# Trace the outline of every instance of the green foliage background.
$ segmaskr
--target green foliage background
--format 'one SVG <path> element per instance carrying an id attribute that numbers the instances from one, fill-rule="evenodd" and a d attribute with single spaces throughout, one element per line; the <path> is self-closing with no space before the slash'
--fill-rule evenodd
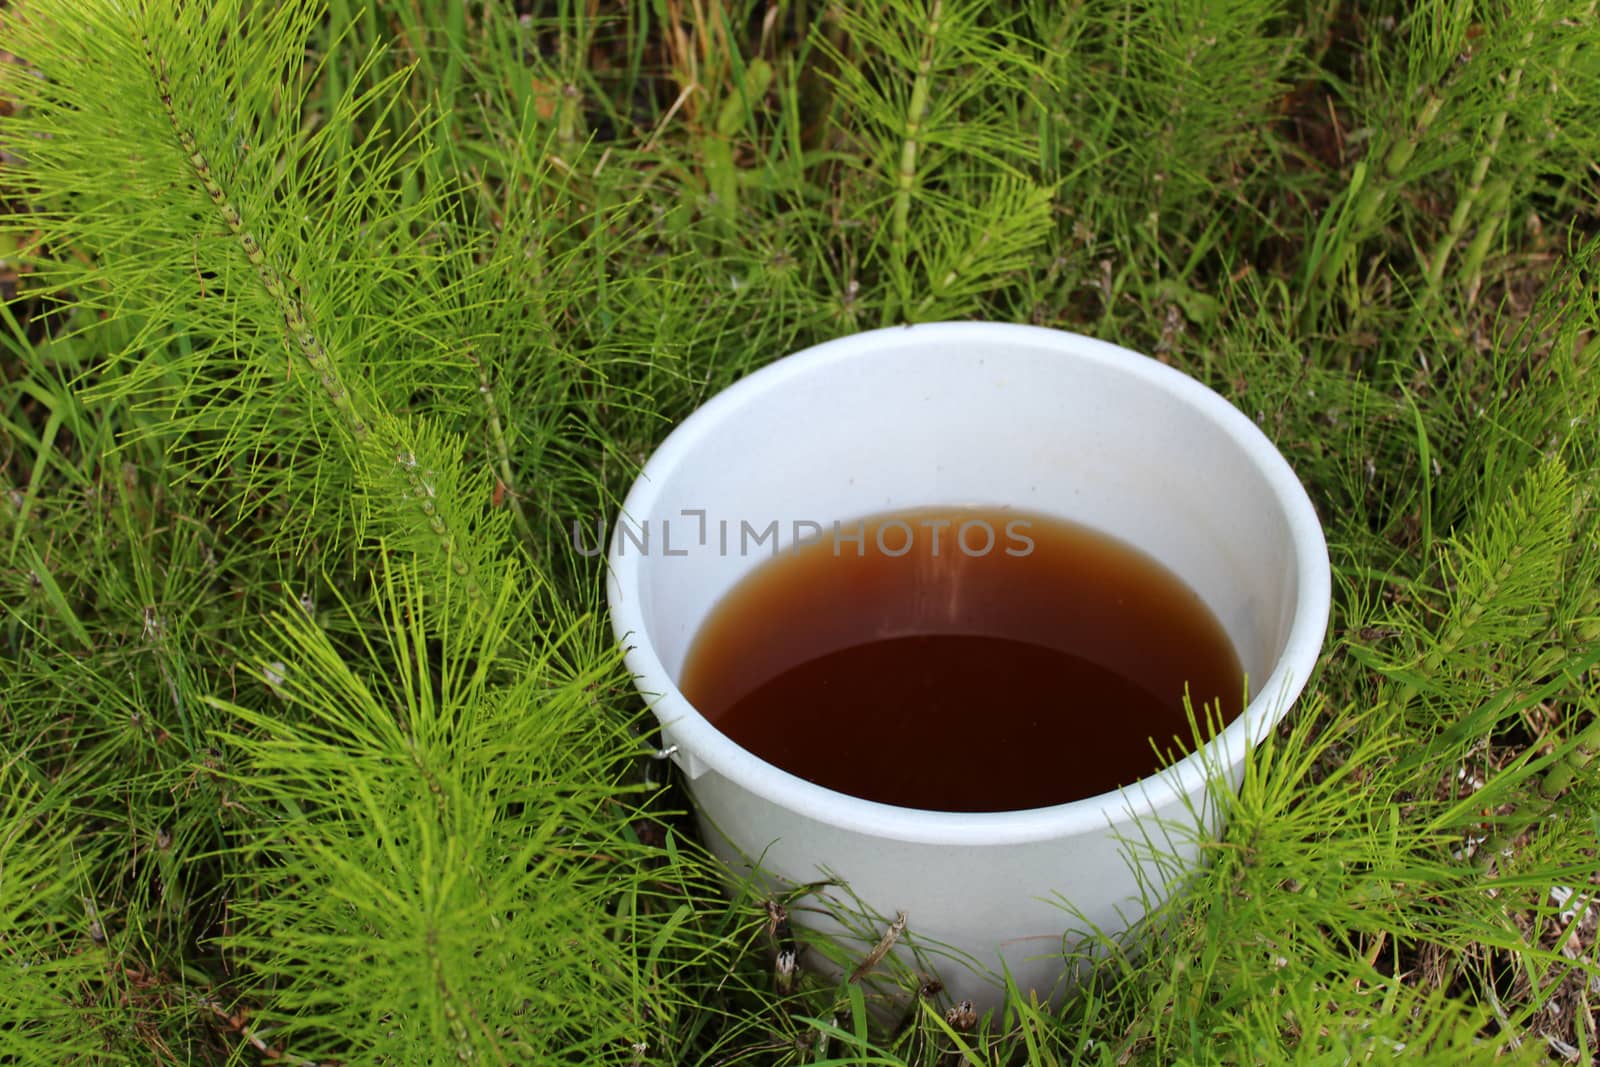
<path id="1" fill-rule="evenodd" d="M 1593 1058 L 1596 1042 L 1596 784 L 1600 547 L 1596 543 L 1596 176 L 1600 147 L 1600 27 L 1592 0 L 1357 5 L 1267 0 L 1066 3 L 510 2 L 25 0 L 0 11 L 4 329 L 0 387 L 0 1062 L 1239 1063 Z M 1202 379 L 1258 420 L 1303 477 L 1327 525 L 1337 584 L 1328 648 L 1304 707 L 1257 757 L 1193 891 L 1151 920 L 1161 953 L 1076 946 L 1094 968 L 1064 1008 L 1025 1004 L 973 1026 L 904 970 L 779 993 L 763 900 L 721 896 L 671 793 L 658 791 L 602 611 L 598 565 L 570 550 L 569 521 L 607 516 L 651 446 L 696 405 L 752 368 L 807 344 L 873 325 L 986 317 L 1074 329 L 1143 350 Z M 910 1015 L 884 1029 L 869 1010 L 898 986 L 913 995 Z"/>

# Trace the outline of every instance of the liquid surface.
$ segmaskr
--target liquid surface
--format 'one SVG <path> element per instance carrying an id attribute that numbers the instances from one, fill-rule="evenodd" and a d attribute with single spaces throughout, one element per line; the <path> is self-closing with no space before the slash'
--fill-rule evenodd
<path id="1" fill-rule="evenodd" d="M 1141 552 L 1081 526 L 1014 510 L 940 508 L 898 512 L 825 530 L 820 540 L 762 563 L 715 606 L 689 650 L 679 687 L 694 706 L 733 741 L 769 762 L 827 788 L 885 803 L 941 811 L 1005 811 L 1059 804 L 1130 784 L 1160 768 L 1156 746 L 1173 755 L 1194 745 L 1183 698 L 1186 686 L 1198 717 L 1207 703 L 1228 722 L 1241 711 L 1245 683 L 1235 652 L 1210 610 L 1176 577 Z"/>

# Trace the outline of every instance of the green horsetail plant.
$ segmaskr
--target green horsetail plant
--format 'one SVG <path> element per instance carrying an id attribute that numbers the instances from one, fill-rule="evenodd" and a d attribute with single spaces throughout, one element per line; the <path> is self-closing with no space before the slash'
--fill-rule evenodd
<path id="1" fill-rule="evenodd" d="M 83 879 L 147 906 L 94 921 L 118 952 L 98 964 L 146 990 L 161 1033 L 211 1034 L 237 1054 L 294 1062 L 632 1062 L 674 1027 L 685 996 L 669 978 L 685 955 L 710 952 L 684 920 L 698 902 L 689 857 L 658 878 L 631 827 L 642 801 L 630 721 L 613 698 L 619 661 L 589 598 L 558 595 L 529 551 L 532 525 L 513 492 L 535 472 L 519 472 L 494 385 L 505 350 L 494 329 L 563 276 L 512 272 L 543 241 L 565 242 L 549 259 L 581 257 L 585 231 L 521 208 L 484 227 L 463 182 L 444 177 L 421 148 L 440 120 L 406 104 L 406 74 L 371 49 L 341 95 L 323 96 L 322 6 L 44 0 L 7 19 L 7 92 L 15 102 L 13 188 L 25 191 L 43 237 L 31 280 L 60 308 L 55 344 L 112 353 L 84 368 L 78 393 L 93 411 L 124 420 L 124 455 L 173 467 L 189 523 L 226 531 L 218 546 L 281 555 L 289 582 L 239 599 L 269 609 L 231 635 L 235 666 L 188 658 L 187 613 L 146 606 L 141 641 L 156 687 L 133 703 L 166 770 L 94 758 L 67 776 L 90 808 L 160 787 L 179 818 Z M 55 917 L 72 879 L 58 874 L 18 929 L 59 932 L 17 947 L 23 1003 L 71 1003 L 82 922 L 64 928 Z M 0 893 L 10 909 L 40 866 L 71 855 L 71 820 L 27 821 Z M 65 745 L 7 770 L 50 780 L 79 757 Z M 52 853 L 34 838 L 64 825 L 69 845 Z M 44 1011 L 21 1035 L 48 1035 L 55 1015 Z M 548 366 L 576 380 L 591 370 L 574 359 Z M 73 1038 L 100 1045 L 90 1015 Z M 124 996 L 123 1015 L 152 1025 Z M 103 860 L 122 844 L 95 840 Z"/>
<path id="2" fill-rule="evenodd" d="M 1600 88 L 1600 64 L 1593 44 L 1596 27 L 1592 0 L 1541 0 L 1512 6 L 1414 6 L 1384 20 L 1389 32 L 1367 36 L 1356 59 L 1358 79 L 1341 89 L 1339 101 L 1371 119 L 1350 149 L 1349 181 L 1317 225 L 1303 274 L 1306 315 L 1318 309 L 1316 297 L 1343 285 L 1343 303 L 1359 302 L 1379 274 L 1378 264 L 1390 258 L 1430 307 L 1450 282 L 1459 286 L 1470 305 L 1479 298 L 1485 258 L 1510 241 L 1504 230 L 1513 223 L 1548 212 L 1569 196 L 1559 181 L 1547 184 L 1542 176 L 1568 173 L 1573 165 L 1593 158 L 1597 147 L 1589 103 Z M 1397 224 L 1407 241 L 1391 248 L 1373 240 Z"/>
<path id="3" fill-rule="evenodd" d="M 535 643 L 515 638 L 513 620 L 534 606 L 538 592 L 496 581 L 496 600 L 462 621 L 422 585 L 424 570 L 391 565 L 381 591 L 382 636 L 357 655 L 341 651 L 299 612 L 283 613 L 253 661 L 294 714 L 215 701 L 231 725 L 225 744 L 237 802 L 266 817 L 233 838 L 242 872 L 229 912 L 238 929 L 221 940 L 241 968 L 240 992 L 288 1049 L 299 1054 L 404 1063 L 465 1061 L 498 1063 L 629 1061 L 634 1045 L 655 1046 L 686 1005 L 670 976 L 674 961 L 655 946 L 656 975 L 638 975 L 634 940 L 655 940 L 644 851 L 622 831 L 641 797 L 618 777 L 614 753 L 632 745 L 626 723 L 597 724 L 594 691 L 611 677 L 615 663 L 571 636 L 580 620 L 563 619 L 569 635 Z"/>
<path id="4" fill-rule="evenodd" d="M 72 990 L 90 989 L 115 977 L 106 974 L 112 958 L 106 949 L 105 925 L 90 889 L 84 856 L 77 854 L 76 833 L 64 794 L 39 788 L 19 753 L 10 753 L 0 763 L 0 937 L 0 985 L 8 1002 L 0 1015 L 0 1049 L 16 1062 L 63 1062 L 93 1054 L 99 1046 L 93 1026 L 103 1019 L 91 1004 L 73 1003 Z"/>
<path id="5" fill-rule="evenodd" d="M 825 43 L 836 70 L 834 87 L 841 101 L 867 120 L 846 131 L 861 155 L 860 163 L 877 188 L 857 210 L 880 208 L 887 227 L 873 235 L 871 261 L 880 273 L 882 313 L 878 325 L 963 316 L 1003 278 L 1030 262 L 1031 254 L 1050 235 L 1053 188 L 1034 179 L 1037 143 L 1024 132 L 977 107 L 978 96 L 1000 85 L 1022 98 L 1040 70 L 1028 47 L 1005 26 L 986 26 L 983 6 L 960 0 L 934 0 L 930 5 L 899 0 L 885 5 L 839 8 L 839 24 L 858 60 Z M 969 193 L 955 198 L 942 190 L 954 183 Z M 927 221 L 913 226 L 914 210 Z"/>
<path id="6" fill-rule="evenodd" d="M 469 600 L 479 600 L 484 543 L 499 540 L 498 531 L 465 530 L 484 521 L 480 486 L 478 508 L 463 507 L 474 487 L 461 484 L 450 466 L 458 449 L 427 427 L 388 410 L 369 384 L 361 350 L 348 344 L 330 351 L 323 339 L 327 323 L 340 313 L 332 304 L 324 303 L 319 316 L 308 307 L 301 284 L 275 267 L 224 189 L 174 101 L 174 82 L 146 27 L 143 38 L 148 73 L 192 175 L 189 187 L 198 185 L 237 244 L 271 308 L 281 319 L 290 364 L 285 374 L 292 379 L 294 362 L 303 363 L 302 390 L 319 390 L 331 413 L 330 426 L 370 510 L 358 520 L 381 514 L 419 555 L 450 571 Z M 278 13 L 281 27 L 270 25 L 260 39 L 270 46 L 276 35 L 295 26 L 283 17 L 296 9 L 291 5 Z M 207 47 L 204 35 L 184 38 L 189 46 Z M 260 57 L 266 70 L 283 67 L 268 56 Z M 347 109 L 353 117 L 371 109 L 359 105 Z M 216 43 L 225 49 L 230 37 L 222 37 Z M 375 176 L 390 182 L 379 167 Z M 410 235 L 396 227 L 397 238 Z M 254 69 L 247 61 L 237 69 Z"/>

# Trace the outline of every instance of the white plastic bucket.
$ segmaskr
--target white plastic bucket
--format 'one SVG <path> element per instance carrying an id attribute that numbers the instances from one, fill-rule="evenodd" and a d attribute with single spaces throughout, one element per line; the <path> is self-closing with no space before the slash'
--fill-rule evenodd
<path id="1" fill-rule="evenodd" d="M 976 969 L 946 966 L 941 975 L 952 996 L 995 1004 L 994 975 L 1008 969 L 1020 989 L 1047 993 L 1062 975 L 1062 933 L 1086 920 L 1109 934 L 1127 929 L 1194 856 L 1209 780 L 1220 773 L 1237 784 L 1245 757 L 1296 701 L 1317 660 L 1328 617 L 1331 578 L 1324 538 L 1312 505 L 1286 461 L 1250 419 L 1202 384 L 1145 356 L 1079 335 L 1020 325 L 949 323 L 888 328 L 841 338 L 774 362 L 717 395 L 682 423 L 650 458 L 628 495 L 610 543 L 608 593 L 613 625 L 639 689 L 661 723 L 663 743 L 685 773 L 710 844 L 735 870 L 757 856 L 765 873 L 794 885 L 836 875 L 876 915 L 906 914 L 908 935 L 973 957 Z M 1251 684 L 1247 710 L 1201 751 L 1123 790 L 1046 808 L 1000 813 L 941 813 L 874 803 L 817 786 L 763 761 L 729 740 L 688 704 L 676 685 L 692 640 L 720 596 L 779 548 L 840 520 L 929 505 L 1009 506 L 1081 522 L 1135 545 L 1172 570 L 1203 598 L 1230 636 Z M 1126 844 L 1153 841 L 1166 861 Z M 982 729 L 985 709 L 973 708 L 974 729 Z"/>

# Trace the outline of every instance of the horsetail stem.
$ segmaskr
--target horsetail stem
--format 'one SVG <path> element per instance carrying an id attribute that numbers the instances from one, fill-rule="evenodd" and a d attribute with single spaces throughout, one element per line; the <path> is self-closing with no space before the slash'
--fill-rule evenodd
<path id="1" fill-rule="evenodd" d="M 335 407 L 358 442 L 368 440 L 371 423 L 339 375 L 338 369 L 285 276 L 274 266 L 217 179 L 194 134 L 181 121 L 175 105 L 172 85 L 163 61 L 157 55 L 148 33 L 142 37 L 146 60 L 173 132 L 198 182 L 219 213 L 282 317 L 288 349 L 299 354 L 317 383 Z M 457 549 L 457 539 L 446 519 L 438 513 L 430 471 L 420 472 L 413 452 L 398 452 L 396 459 L 418 508 L 452 573 L 465 580 L 464 589 L 470 601 L 481 599 L 481 588 L 472 573 L 473 567 Z"/>
<path id="2" fill-rule="evenodd" d="M 504 487 L 514 523 L 527 544 L 531 546 L 535 540 L 533 532 L 522 506 L 521 497 L 513 475 L 509 451 L 488 373 L 476 351 L 469 347 L 468 356 L 476 368 L 479 380 L 479 390 L 487 409 L 489 426 L 499 466 L 500 484 Z"/>
<path id="3" fill-rule="evenodd" d="M 1382 167 L 1370 167 L 1357 194 L 1351 215 L 1352 227 L 1339 231 L 1335 248 L 1321 261 L 1320 278 L 1323 285 L 1334 285 L 1355 253 L 1359 244 L 1370 237 L 1378 220 L 1378 211 L 1402 186 L 1406 168 L 1440 112 L 1444 102 L 1443 96 L 1433 92 L 1423 106 L 1412 129 L 1407 133 L 1396 136 L 1383 158 Z"/>
<path id="4" fill-rule="evenodd" d="M 263 287 L 282 315 L 291 350 L 297 349 L 318 383 L 344 417 L 352 433 L 360 439 L 368 432 L 367 422 L 356 409 L 351 397 L 310 324 L 302 304 L 286 284 L 282 275 L 268 260 L 259 242 L 245 226 L 243 218 L 220 184 L 192 132 L 184 126 L 176 111 L 171 83 L 164 63 L 156 56 L 153 44 L 147 34 L 143 38 L 147 62 L 155 80 L 164 110 L 180 146 L 199 183 L 220 214 L 230 233 L 235 237 Z"/>
<path id="5" fill-rule="evenodd" d="M 1538 18 L 1542 13 L 1542 3 L 1537 3 L 1533 10 L 1532 26 L 1525 32 L 1521 42 L 1521 50 L 1507 76 L 1502 104 L 1491 121 L 1486 143 L 1476 159 L 1467 189 L 1460 196 L 1450 219 L 1447 232 L 1437 241 L 1426 265 L 1427 286 L 1422 295 L 1424 305 L 1430 304 L 1438 295 L 1451 251 L 1458 245 L 1482 196 L 1488 171 L 1498 154 L 1510 115 L 1511 108 L 1517 99 L 1524 72 L 1528 62 L 1527 53 L 1535 38 Z"/>
<path id="6" fill-rule="evenodd" d="M 932 70 L 942 24 L 942 0 L 934 0 L 927 21 L 922 49 L 909 103 L 894 196 L 891 230 L 891 250 L 900 298 L 898 305 L 885 302 L 882 325 L 889 325 L 893 321 L 891 309 L 895 309 L 904 317 L 909 309 L 909 219 L 923 120 L 930 101 Z"/>

